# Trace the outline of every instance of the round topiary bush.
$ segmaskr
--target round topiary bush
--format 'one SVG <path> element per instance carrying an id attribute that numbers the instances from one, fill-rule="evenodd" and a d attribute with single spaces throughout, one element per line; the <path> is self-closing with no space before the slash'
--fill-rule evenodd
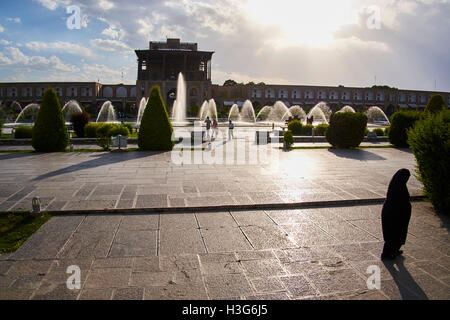
<path id="1" fill-rule="evenodd" d="M 294 144 L 294 137 L 292 131 L 289 130 L 283 133 L 284 142 L 286 143 L 286 147 L 289 151 L 291 149 L 293 144 Z"/>
<path id="2" fill-rule="evenodd" d="M 88 138 L 96 138 L 97 136 L 97 132 L 96 134 L 97 129 L 104 123 L 91 123 L 93 122 L 86 124 L 84 128 L 85 136 Z"/>
<path id="3" fill-rule="evenodd" d="M 89 123 L 90 119 L 90 115 L 86 112 L 81 112 L 83 113 L 79 113 L 72 115 L 70 120 L 73 126 L 73 128 L 78 138 L 84 138 L 85 136 L 85 126 Z"/>
<path id="4" fill-rule="evenodd" d="M 288 125 L 288 130 L 294 135 L 298 135 L 296 136 L 302 135 L 303 131 L 302 132 L 303 124 L 298 120 L 292 120 Z"/>
<path id="5" fill-rule="evenodd" d="M 422 114 L 417 111 L 398 111 L 392 115 L 390 121 L 391 123 L 389 131 L 389 142 L 398 148 L 408 148 L 409 146 L 407 140 L 407 130 L 413 127 L 416 122 L 421 118 Z"/>
<path id="6" fill-rule="evenodd" d="M 389 136 L 390 128 L 390 126 L 387 126 L 384 130 L 384 136 Z"/>
<path id="7" fill-rule="evenodd" d="M 126 127 L 128 130 L 130 135 L 133 134 L 134 130 L 132 123 L 128 123 L 129 122 L 121 124 Z"/>
<path id="8" fill-rule="evenodd" d="M 142 118 L 140 128 L 139 127 L 138 143 L 140 150 L 157 151 L 168 151 L 172 150 L 174 144 L 172 140 L 173 129 L 171 123 L 171 122 L 162 98 L 159 86 L 154 86 L 151 90 L 150 96 Z"/>
<path id="9" fill-rule="evenodd" d="M 381 128 L 377 128 L 371 131 L 375 132 L 378 137 L 383 136 L 384 136 L 384 130 Z"/>
<path id="10" fill-rule="evenodd" d="M 69 143 L 69 138 L 67 129 L 62 111 L 60 102 L 55 91 L 51 87 L 44 93 L 42 102 L 35 122 L 32 139 L 32 145 L 35 150 L 39 152 L 61 152 L 65 150 Z"/>
<path id="11" fill-rule="evenodd" d="M 130 132 L 127 126 L 123 125 L 115 124 L 109 129 L 108 134 L 111 137 L 120 135 L 123 136 L 129 136 L 130 134 Z"/>
<path id="12" fill-rule="evenodd" d="M 425 193 L 430 199 L 433 205 L 438 212 L 450 214 L 450 150 L 450 111 L 444 110 L 437 114 L 432 114 L 425 116 L 423 120 L 418 121 L 413 128 L 408 131 L 408 142 L 416 159 L 418 178 L 423 184 Z"/>
<path id="13" fill-rule="evenodd" d="M 428 102 L 426 108 L 425 107 L 425 112 L 434 113 L 438 113 L 444 109 L 446 109 L 446 105 L 444 100 L 442 96 L 438 94 L 434 95 L 433 95 Z"/>
<path id="14" fill-rule="evenodd" d="M 335 113 L 331 115 L 330 120 L 330 124 L 326 134 L 327 141 L 334 147 L 341 148 L 353 148 L 358 147 L 364 138 L 364 134 L 367 124 L 367 115 L 360 113 L 343 112 L 341 113 Z"/>
<path id="15" fill-rule="evenodd" d="M 29 126 L 20 126 L 16 128 L 14 132 L 14 138 L 17 139 L 31 139 L 32 137 L 33 131 L 33 127 Z"/>

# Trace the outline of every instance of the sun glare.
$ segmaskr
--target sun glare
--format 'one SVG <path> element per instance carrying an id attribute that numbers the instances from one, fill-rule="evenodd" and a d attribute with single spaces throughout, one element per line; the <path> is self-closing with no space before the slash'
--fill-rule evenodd
<path id="1" fill-rule="evenodd" d="M 262 25 L 277 28 L 279 31 L 278 39 L 274 43 L 279 46 L 306 45 L 316 47 L 325 47 L 331 45 L 334 39 L 333 32 L 346 24 L 354 23 L 357 19 L 357 8 L 354 0 L 282 0 L 272 1 L 248 0 L 246 4 L 245 11 L 253 22 Z"/>

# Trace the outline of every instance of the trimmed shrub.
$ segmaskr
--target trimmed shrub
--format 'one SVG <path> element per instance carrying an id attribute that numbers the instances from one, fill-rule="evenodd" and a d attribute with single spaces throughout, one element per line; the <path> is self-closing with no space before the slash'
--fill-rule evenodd
<path id="1" fill-rule="evenodd" d="M 384 130 L 384 136 L 389 136 L 390 128 L 390 126 L 387 126 Z"/>
<path id="2" fill-rule="evenodd" d="M 286 144 L 287 149 L 289 150 L 291 149 L 293 144 L 294 144 L 294 137 L 292 131 L 289 130 L 283 133 L 284 141 Z"/>
<path id="3" fill-rule="evenodd" d="M 0 138 L 2 135 L 2 131 L 4 123 L 4 120 L 2 119 L 0 119 Z"/>
<path id="4" fill-rule="evenodd" d="M 432 114 L 438 113 L 444 109 L 446 109 L 446 105 L 444 100 L 442 96 L 438 94 L 434 95 L 433 95 L 428 102 L 426 108 L 425 107 L 425 112 L 434 113 Z"/>
<path id="5" fill-rule="evenodd" d="M 128 128 L 122 125 L 109 123 L 99 123 L 99 124 L 96 131 L 96 136 L 97 138 L 96 143 L 106 151 L 106 150 L 110 150 L 111 138 L 113 136 L 121 135 L 124 136 L 129 136 L 129 133 Z"/>
<path id="6" fill-rule="evenodd" d="M 291 131 L 292 134 L 295 135 L 299 136 L 303 134 L 303 125 L 301 121 L 297 120 L 292 120 L 288 125 L 288 130 Z"/>
<path id="7" fill-rule="evenodd" d="M 302 135 L 309 136 L 313 135 L 312 134 L 312 130 L 314 129 L 313 125 L 309 124 L 308 124 L 304 126 L 302 130 Z"/>
<path id="8" fill-rule="evenodd" d="M 31 139 L 33 134 L 33 127 L 29 126 L 20 126 L 15 129 L 14 134 L 15 139 Z"/>
<path id="9" fill-rule="evenodd" d="M 380 137 L 380 136 L 384 136 L 384 130 L 380 128 L 375 128 L 377 129 L 371 130 L 376 133 L 376 135 Z"/>
<path id="10" fill-rule="evenodd" d="M 48 88 L 44 94 L 33 130 L 32 145 L 35 150 L 39 152 L 61 152 L 65 150 L 69 143 L 69 138 L 67 129 L 62 111 L 61 105 L 55 91 L 51 88 Z"/>
<path id="11" fill-rule="evenodd" d="M 132 123 L 123 123 L 122 125 L 126 127 L 128 130 L 130 135 L 133 134 L 134 130 Z"/>
<path id="12" fill-rule="evenodd" d="M 157 151 L 169 151 L 173 149 L 174 142 L 172 140 L 173 129 L 171 123 L 168 113 L 161 95 L 160 88 L 159 86 L 154 86 L 151 90 L 149 99 L 142 118 L 138 138 L 138 143 L 140 150 Z"/>
<path id="13" fill-rule="evenodd" d="M 417 120 L 421 119 L 422 115 L 419 111 L 398 111 L 392 115 L 390 121 L 391 123 L 389 133 L 389 142 L 398 148 L 405 148 L 409 147 L 407 140 L 407 130 L 413 127 Z"/>
<path id="14" fill-rule="evenodd" d="M 437 114 L 424 117 L 424 119 L 417 122 L 413 129 L 408 129 L 408 142 L 416 158 L 418 178 L 423 184 L 425 193 L 430 199 L 437 212 L 450 214 L 450 161 L 450 111 L 444 110 Z"/>
<path id="15" fill-rule="evenodd" d="M 343 112 L 341 113 L 335 113 L 331 115 L 330 120 L 330 125 L 327 131 L 326 136 L 327 140 L 333 147 L 342 148 L 353 148 L 358 147 L 364 138 L 364 132 L 366 128 L 367 124 L 367 115 L 360 113 Z"/>
<path id="16" fill-rule="evenodd" d="M 85 126 L 89 123 L 90 119 L 90 115 L 86 112 L 76 114 L 72 115 L 70 121 L 72 122 L 73 128 L 78 138 L 84 138 L 85 136 Z"/>
<path id="17" fill-rule="evenodd" d="M 318 136 L 325 136 L 327 131 L 329 127 L 329 125 L 325 124 L 319 124 L 321 125 L 317 125 L 315 129 L 315 135 Z"/>
<path id="18" fill-rule="evenodd" d="M 88 138 L 95 138 L 97 137 L 96 130 L 97 132 L 97 128 L 99 128 L 102 123 L 95 123 L 92 122 L 87 124 L 86 125 L 84 128 L 85 136 Z"/>
<path id="19" fill-rule="evenodd" d="M 130 134 L 128 127 L 122 124 L 122 125 L 115 124 L 109 129 L 108 134 L 110 136 L 119 136 L 117 135 L 125 136 L 129 136 Z"/>

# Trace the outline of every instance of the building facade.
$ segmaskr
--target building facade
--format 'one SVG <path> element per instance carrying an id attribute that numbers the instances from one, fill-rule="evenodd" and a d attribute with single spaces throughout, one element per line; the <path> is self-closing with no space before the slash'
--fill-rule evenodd
<path id="1" fill-rule="evenodd" d="M 137 107 L 143 96 L 148 98 L 151 88 L 155 85 L 159 85 L 166 105 L 170 111 L 176 97 L 178 73 L 182 73 L 186 82 L 186 100 L 188 107 L 194 105 L 200 106 L 205 100 L 214 99 L 219 109 L 235 104 L 242 105 L 245 100 L 251 100 L 255 107 L 262 107 L 266 105 L 272 105 L 277 101 L 283 101 L 287 106 L 298 105 L 308 108 L 322 101 L 326 102 L 334 112 L 344 106 L 349 105 L 358 110 L 371 106 L 379 106 L 389 115 L 400 108 L 421 110 L 425 107 L 430 97 L 435 94 L 442 95 L 447 104 L 450 105 L 450 93 L 446 92 L 411 90 L 403 90 L 381 86 L 369 88 L 339 86 L 335 87 L 327 86 L 251 84 L 244 85 L 240 84 L 230 86 L 212 85 L 211 80 L 211 62 L 214 52 L 206 51 L 198 51 L 198 43 L 184 43 L 177 39 L 167 39 L 167 42 L 150 42 L 148 50 L 135 50 L 138 63 L 137 80 L 135 85 L 114 84 L 103 84 L 95 82 L 38 82 L 0 83 L 0 105 L 8 105 L 15 101 L 19 102 L 22 106 L 31 103 L 41 103 L 44 91 L 49 87 L 55 88 L 62 105 L 71 100 L 76 100 L 83 106 L 99 107 L 108 99 L 121 112 L 127 103 Z"/>

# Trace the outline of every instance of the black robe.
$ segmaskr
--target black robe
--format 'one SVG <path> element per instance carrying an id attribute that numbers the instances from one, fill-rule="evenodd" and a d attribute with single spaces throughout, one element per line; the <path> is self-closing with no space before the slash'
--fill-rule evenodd
<path id="1" fill-rule="evenodd" d="M 409 170 L 405 169 L 401 169 L 395 173 L 389 185 L 386 199 L 383 206 L 382 213 L 382 221 L 383 237 L 385 242 L 385 246 L 383 250 L 385 254 L 397 253 L 401 246 L 405 244 L 407 235 L 408 227 L 411 215 L 411 209 L 410 196 L 406 185 L 410 176 Z"/>

